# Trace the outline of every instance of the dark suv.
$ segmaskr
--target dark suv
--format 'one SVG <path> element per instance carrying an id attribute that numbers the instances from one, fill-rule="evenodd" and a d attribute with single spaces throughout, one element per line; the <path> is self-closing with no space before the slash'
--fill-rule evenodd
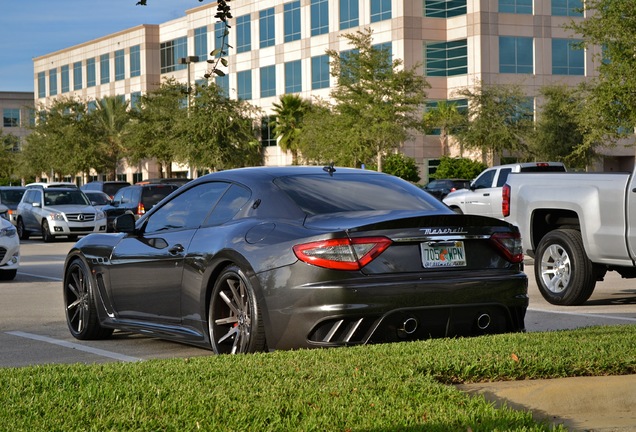
<path id="1" fill-rule="evenodd" d="M 127 212 L 134 214 L 137 219 L 144 214 L 165 197 L 180 187 L 178 185 L 170 184 L 147 184 L 145 185 L 134 185 L 121 188 L 117 191 L 111 204 L 102 208 L 102 211 L 106 214 L 108 230 L 110 232 L 114 231 L 114 219 Z"/>
<path id="2" fill-rule="evenodd" d="M 123 181 L 94 181 L 85 184 L 80 187 L 81 190 L 86 191 L 98 191 L 106 193 L 112 200 L 119 189 L 130 185 L 130 183 Z"/>

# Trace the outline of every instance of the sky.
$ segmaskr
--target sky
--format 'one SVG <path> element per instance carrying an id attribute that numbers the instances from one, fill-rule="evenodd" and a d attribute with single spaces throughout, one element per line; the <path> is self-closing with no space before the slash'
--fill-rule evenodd
<path id="1" fill-rule="evenodd" d="M 185 16 L 185 10 L 211 2 L 207 0 L 147 0 L 147 6 L 136 6 L 137 0 L 2 0 L 0 15 L 0 91 L 34 91 L 33 59 L 40 56 L 73 46 L 142 24 L 158 24 Z"/>

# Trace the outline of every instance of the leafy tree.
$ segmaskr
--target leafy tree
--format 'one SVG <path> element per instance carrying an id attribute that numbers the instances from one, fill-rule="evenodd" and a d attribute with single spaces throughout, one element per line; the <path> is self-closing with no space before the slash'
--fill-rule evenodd
<path id="1" fill-rule="evenodd" d="M 187 122 L 187 112 L 183 89 L 183 85 L 172 78 L 168 78 L 162 83 L 160 87 L 141 96 L 138 109 L 131 110 L 133 120 L 129 130 L 128 143 L 128 155 L 131 162 L 136 163 L 145 158 L 155 158 L 160 165 L 164 168 L 166 177 L 171 177 L 171 164 L 176 158 L 178 150 L 178 141 L 180 132 L 177 128 L 178 123 Z"/>
<path id="2" fill-rule="evenodd" d="M 237 167 L 261 165 L 262 161 L 261 147 L 257 139 L 258 128 L 257 123 L 261 116 L 261 111 L 247 102 L 240 100 L 230 99 L 225 96 L 222 89 L 215 84 L 196 86 L 196 98 L 193 103 L 186 121 L 181 122 L 175 127 L 178 134 L 178 148 L 175 155 L 178 162 L 187 163 L 193 166 L 209 168 L 213 170 L 223 170 Z"/>
<path id="3" fill-rule="evenodd" d="M 530 138 L 531 149 L 535 157 L 541 160 L 558 161 L 566 163 L 569 167 L 583 168 L 590 162 L 589 157 L 584 157 L 576 150 L 583 145 L 585 136 L 580 122 L 581 118 L 579 114 L 583 109 L 584 99 L 579 90 L 563 85 L 553 85 L 540 88 L 540 94 L 546 99 L 538 113 L 535 129 Z M 588 152 L 583 153 L 588 156 Z"/>
<path id="4" fill-rule="evenodd" d="M 439 101 L 436 106 L 427 110 L 424 114 L 423 119 L 425 132 L 429 133 L 436 128 L 440 129 L 440 138 L 444 155 L 449 155 L 449 135 L 453 133 L 459 127 L 465 123 L 465 115 L 458 110 L 456 102 Z"/>
<path id="5" fill-rule="evenodd" d="M 115 180 L 118 166 L 123 157 L 125 157 L 128 151 L 126 145 L 126 137 L 129 124 L 131 118 L 128 111 L 128 103 L 122 97 L 114 96 L 107 96 L 97 102 L 97 108 L 89 114 L 94 124 L 94 130 L 96 138 L 98 161 L 93 167 L 98 172 L 106 172 L 107 176 L 106 180 Z"/>
<path id="6" fill-rule="evenodd" d="M 460 142 L 464 147 L 481 151 L 484 161 L 502 156 L 504 152 L 508 151 L 513 153 L 526 152 L 525 140 L 532 127 L 532 111 L 527 105 L 528 99 L 518 85 L 486 85 L 480 82 L 473 91 L 468 88 L 458 91 L 460 95 L 468 99 L 468 111 L 465 125 L 458 130 L 457 136 Z"/>
<path id="7" fill-rule="evenodd" d="M 390 153 L 401 145 L 410 135 L 410 131 L 421 127 L 420 109 L 426 98 L 426 90 L 429 86 L 424 77 L 416 72 L 416 68 L 402 69 L 402 61 L 398 59 L 392 60 L 389 50 L 372 46 L 372 30 L 366 30 L 344 35 L 353 49 L 342 53 L 331 49 L 326 51 L 330 57 L 331 73 L 336 79 L 336 85 L 331 92 L 334 103 L 330 111 L 339 119 L 328 122 L 329 126 L 344 128 L 343 132 L 325 127 L 320 136 L 317 129 L 313 129 L 314 140 L 303 139 L 302 155 L 316 153 L 304 146 L 326 146 L 333 149 L 337 142 L 349 147 L 343 153 L 350 155 L 355 154 L 355 159 L 367 164 L 375 157 L 377 161 L 378 169 L 382 170 L 382 155 Z M 332 159 L 340 165 L 343 161 Z M 319 111 L 319 115 L 324 115 L 326 111 Z"/>
<path id="8" fill-rule="evenodd" d="M 2 129 L 0 129 L 0 178 L 14 178 L 17 170 L 18 157 L 16 151 L 19 145 L 19 138 L 11 133 L 5 135 Z"/>
<path id="9" fill-rule="evenodd" d="M 417 165 L 414 159 L 401 153 L 394 153 L 383 157 L 383 172 L 396 176 L 408 181 L 415 183 L 419 182 L 421 178 L 419 174 Z M 368 168 L 374 169 L 378 169 L 373 165 Z"/>
<path id="10" fill-rule="evenodd" d="M 582 125 L 585 129 L 584 143 L 575 150 L 581 154 L 593 151 L 596 146 L 614 143 L 618 139 L 633 133 L 636 122 L 636 52 L 636 39 L 633 34 L 636 27 L 636 11 L 633 0 L 585 0 L 584 5 L 586 12 L 586 19 L 578 22 L 573 21 L 566 27 L 583 36 L 585 47 L 603 47 L 597 58 L 599 77 L 581 86 L 588 92 L 584 105 Z"/>
<path id="11" fill-rule="evenodd" d="M 306 100 L 295 94 L 287 94 L 280 97 L 280 102 L 273 104 L 275 117 L 274 128 L 274 133 L 282 150 L 291 152 L 292 156 L 292 165 L 298 165 L 298 155 L 300 144 L 300 139 L 301 127 L 304 115 L 310 108 L 310 103 Z"/>
<path id="12" fill-rule="evenodd" d="M 446 179 L 450 178 L 467 179 L 475 179 L 481 172 L 487 168 L 486 164 L 467 158 L 442 156 L 439 164 L 435 172 L 430 177 L 433 179 Z"/>
<path id="13" fill-rule="evenodd" d="M 51 173 L 52 178 L 60 178 L 66 174 L 72 174 L 80 172 L 87 172 L 91 168 L 99 165 L 100 155 L 94 126 L 88 114 L 86 103 L 76 98 L 59 98 L 54 101 L 50 107 L 39 110 L 37 124 L 32 128 L 32 132 L 27 138 L 21 154 L 22 170 L 23 177 L 34 177 L 39 178 L 42 172 Z"/>

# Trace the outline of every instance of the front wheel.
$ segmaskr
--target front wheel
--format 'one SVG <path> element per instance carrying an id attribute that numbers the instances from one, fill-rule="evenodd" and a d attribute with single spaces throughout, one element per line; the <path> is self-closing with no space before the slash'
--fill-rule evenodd
<path id="1" fill-rule="evenodd" d="M 596 282 L 593 264 L 588 258 L 585 252 L 581 234 L 578 230 L 570 229 L 558 229 L 548 233 L 540 242 L 537 248 L 534 265 L 535 277 L 539 290 L 545 299 L 551 304 L 568 306 L 573 305 L 580 305 L 586 302 L 593 292 Z"/>
<path id="2" fill-rule="evenodd" d="M 209 335 L 213 351 L 218 354 L 234 354 L 259 352 L 265 349 L 265 338 L 264 327 L 259 306 L 252 286 L 242 270 L 236 266 L 232 265 L 225 268 L 215 283 L 210 301 L 208 316 Z"/>
<path id="3" fill-rule="evenodd" d="M 25 228 L 23 220 L 20 217 L 17 222 L 17 230 L 18 236 L 20 240 L 28 240 L 29 238 L 29 233 Z"/>
<path id="4" fill-rule="evenodd" d="M 72 261 L 66 269 L 64 277 L 64 290 L 63 292 L 67 325 L 73 337 L 80 340 L 94 340 L 107 338 L 113 333 L 113 329 L 105 328 L 100 325 L 97 312 L 94 289 L 95 285 L 87 264 L 79 258 Z"/>
<path id="5" fill-rule="evenodd" d="M 54 240 L 54 236 L 51 233 L 49 225 L 47 221 L 43 219 L 41 230 L 42 238 L 44 242 L 51 242 Z"/>

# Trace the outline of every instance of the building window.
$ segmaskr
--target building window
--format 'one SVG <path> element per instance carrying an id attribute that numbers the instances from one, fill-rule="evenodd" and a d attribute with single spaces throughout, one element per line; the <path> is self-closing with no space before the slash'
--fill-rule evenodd
<path id="1" fill-rule="evenodd" d="M 194 29 L 194 55 L 199 57 L 199 61 L 203 61 L 207 60 L 208 54 L 207 28 L 207 27 L 205 26 Z"/>
<path id="2" fill-rule="evenodd" d="M 132 178 L 133 184 L 139 182 L 143 181 L 143 173 L 134 173 L 132 174 L 133 180 Z"/>
<path id="3" fill-rule="evenodd" d="M 110 54 L 108 53 L 100 56 L 100 84 L 102 84 L 109 83 L 110 79 L 110 69 L 109 64 Z"/>
<path id="4" fill-rule="evenodd" d="M 285 94 L 293 93 L 297 93 L 302 91 L 302 75 L 301 60 L 294 61 L 285 63 Z"/>
<path id="5" fill-rule="evenodd" d="M 581 42 L 580 40 L 562 39 L 552 39 L 552 74 L 557 75 L 579 75 L 583 76 L 585 73 L 584 60 L 584 50 L 577 47 Z"/>
<path id="6" fill-rule="evenodd" d="M 223 76 L 217 76 L 215 79 L 215 83 L 226 97 L 229 97 L 229 75 L 225 75 Z"/>
<path id="7" fill-rule="evenodd" d="M 328 55 L 322 55 L 318 56 L 312 57 L 311 62 L 311 80 L 312 90 L 327 88 L 330 86 L 330 80 L 329 57 Z"/>
<path id="8" fill-rule="evenodd" d="M 140 48 L 139 44 L 134 46 L 130 47 L 130 77 L 136 77 L 141 75 L 141 63 Z"/>
<path id="9" fill-rule="evenodd" d="M 126 50 L 123 49 L 115 51 L 115 81 L 123 80 L 125 77 L 125 51 Z"/>
<path id="10" fill-rule="evenodd" d="M 130 96 L 130 105 L 131 109 L 136 110 L 138 110 L 141 99 L 141 92 L 132 92 Z"/>
<path id="11" fill-rule="evenodd" d="M 340 0 L 340 6 L 339 10 L 340 16 L 340 30 L 342 30 L 359 26 L 359 0 Z"/>
<path id="12" fill-rule="evenodd" d="M 82 64 L 80 60 L 79 62 L 77 62 L 73 63 L 73 89 L 75 90 L 79 90 L 81 89 L 83 84 L 82 79 Z"/>
<path id="13" fill-rule="evenodd" d="M 236 24 L 237 42 L 237 53 L 247 52 L 251 50 L 251 30 L 250 15 L 248 14 L 237 18 Z"/>
<path id="14" fill-rule="evenodd" d="M 42 98 L 46 97 L 46 79 L 45 72 L 39 72 L 37 76 L 39 78 L 37 79 L 38 85 L 38 98 Z"/>
<path id="15" fill-rule="evenodd" d="M 187 37 L 181 37 L 173 40 L 161 43 L 160 48 L 161 66 L 160 73 L 162 74 L 187 68 L 186 64 L 180 64 L 179 59 L 187 56 Z"/>
<path id="16" fill-rule="evenodd" d="M 61 93 L 68 93 L 70 90 L 70 79 L 69 66 L 64 64 L 61 68 Z"/>
<path id="17" fill-rule="evenodd" d="M 430 42 L 425 44 L 425 52 L 426 76 L 450 76 L 467 74 L 467 40 L 461 40 L 445 42 Z"/>
<path id="18" fill-rule="evenodd" d="M 391 0 L 371 0 L 371 13 L 370 18 L 372 23 L 391 19 L 392 17 L 391 4 Z"/>
<path id="19" fill-rule="evenodd" d="M 299 40 L 301 36 L 300 9 L 300 1 L 298 0 L 288 3 L 284 4 L 284 41 L 285 43 L 297 40 Z"/>
<path id="20" fill-rule="evenodd" d="M 525 14 L 533 14 L 533 9 L 532 0 L 499 0 L 499 13 Z"/>
<path id="21" fill-rule="evenodd" d="M 424 0 L 424 16 L 431 18 L 448 18 L 461 15 L 466 15 L 467 11 L 466 0 Z"/>
<path id="22" fill-rule="evenodd" d="M 388 66 L 392 66 L 392 42 L 388 42 L 384 43 L 372 45 L 372 48 L 376 50 L 381 51 L 383 50 L 387 52 L 387 54 L 386 58 L 388 62 Z"/>
<path id="23" fill-rule="evenodd" d="M 215 50 L 219 50 L 217 51 L 216 58 L 227 55 L 228 53 L 229 42 L 227 38 L 229 34 L 225 23 L 223 22 L 216 22 L 214 26 L 215 44 Z"/>
<path id="24" fill-rule="evenodd" d="M 275 64 L 270 66 L 262 67 L 260 69 L 260 97 L 262 98 L 274 96 L 276 95 L 276 81 Z"/>
<path id="25" fill-rule="evenodd" d="M 58 91 L 57 82 L 57 69 L 51 69 L 49 72 L 49 96 L 53 96 L 57 95 Z"/>
<path id="26" fill-rule="evenodd" d="M 259 37 L 260 41 L 259 44 L 260 48 L 270 47 L 275 45 L 275 12 L 274 8 L 269 8 L 259 12 Z"/>
<path id="27" fill-rule="evenodd" d="M 274 131 L 274 127 L 275 117 L 270 116 L 268 117 L 263 117 L 261 120 L 261 145 L 264 147 L 272 146 L 276 146 L 277 142 Z"/>
<path id="28" fill-rule="evenodd" d="M 87 87 L 92 87 L 96 85 L 96 69 L 95 58 L 90 58 L 86 60 L 87 78 Z"/>
<path id="29" fill-rule="evenodd" d="M 500 73 L 525 74 L 529 74 L 533 73 L 533 39 L 528 37 L 499 36 L 499 45 Z"/>
<path id="30" fill-rule="evenodd" d="M 311 36 L 316 36 L 321 34 L 325 34 L 329 32 L 329 27 L 328 0 L 311 0 L 310 12 L 311 24 Z"/>
<path id="31" fill-rule="evenodd" d="M 237 77 L 237 95 L 238 99 L 243 100 L 252 100 L 252 71 L 250 70 L 238 72 Z"/>
<path id="32" fill-rule="evenodd" d="M 582 10 L 583 6 L 581 0 L 552 0 L 551 10 L 552 16 L 564 16 L 579 17 L 583 16 Z"/>
<path id="33" fill-rule="evenodd" d="M 9 108 L 5 108 L 3 111 L 3 127 L 20 127 L 20 109 Z"/>
<path id="34" fill-rule="evenodd" d="M 94 112 L 97 108 L 97 101 L 93 100 L 92 100 L 88 102 L 87 107 L 88 112 Z"/>
<path id="35" fill-rule="evenodd" d="M 449 105 L 454 105 L 458 112 L 465 114 L 468 112 L 468 99 L 455 99 L 453 100 L 448 100 L 442 101 Z M 430 100 L 425 103 L 425 111 L 429 111 L 438 107 L 440 102 L 443 102 L 439 100 Z M 437 136 L 441 135 L 441 128 L 434 128 L 431 130 L 426 132 L 427 135 L 435 135 Z"/>

